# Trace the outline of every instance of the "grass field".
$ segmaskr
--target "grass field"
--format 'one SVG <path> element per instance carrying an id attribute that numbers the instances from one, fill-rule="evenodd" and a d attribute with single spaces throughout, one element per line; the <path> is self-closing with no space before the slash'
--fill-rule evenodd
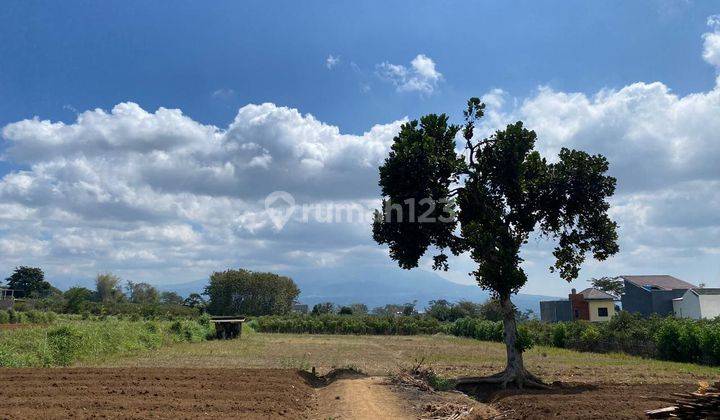
<path id="1" fill-rule="evenodd" d="M 504 364 L 505 350 L 502 344 L 442 335 L 426 336 L 372 336 L 273 334 L 257 333 L 246 328 L 240 340 L 183 343 L 129 357 L 121 357 L 85 365 L 87 366 L 148 367 L 216 367 L 221 366 L 241 368 L 290 368 L 309 369 L 315 366 L 321 373 L 336 367 L 354 366 L 371 375 L 383 375 L 420 360 L 433 367 L 438 374 L 445 377 L 489 374 L 500 370 Z M 584 353 L 554 348 L 536 347 L 525 354 L 526 366 L 547 381 L 579 382 L 597 384 L 614 384 L 695 383 L 699 380 L 715 379 L 720 375 L 720 368 L 645 359 L 619 354 Z"/>

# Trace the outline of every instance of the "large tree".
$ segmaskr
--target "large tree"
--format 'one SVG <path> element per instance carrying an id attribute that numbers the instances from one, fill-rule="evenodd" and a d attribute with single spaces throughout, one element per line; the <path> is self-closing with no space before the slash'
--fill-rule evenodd
<path id="1" fill-rule="evenodd" d="M 211 314 L 220 315 L 281 315 L 289 313 L 292 309 L 292 305 L 300 293 L 299 289 L 291 278 L 271 273 L 257 272 L 241 269 L 213 273 L 210 277 L 210 281 L 204 292 L 210 299 L 208 310 Z"/>
<path id="2" fill-rule="evenodd" d="M 20 291 L 23 296 L 32 297 L 44 297 L 51 293 L 52 287 L 49 282 L 45 281 L 44 273 L 42 269 L 33 267 L 21 266 L 16 268 L 11 276 L 5 279 L 7 284 L 10 289 L 14 289 Z"/>
<path id="3" fill-rule="evenodd" d="M 508 362 L 504 371 L 487 378 L 459 378 L 458 383 L 475 382 L 514 383 L 518 386 L 543 386 L 542 382 L 525 369 L 522 356 L 524 340 L 518 340 L 515 311 L 511 298 L 528 280 L 522 267 L 521 248 L 534 231 L 557 242 L 554 252 L 555 262 L 551 270 L 567 281 L 575 279 L 587 254 L 601 261 L 618 251 L 616 225 L 608 216 L 608 198 L 614 193 L 616 180 L 607 175 L 608 163 L 605 157 L 563 148 L 554 162 L 549 162 L 535 150 L 536 134 L 517 122 L 482 140 L 475 140 L 473 133 L 477 120 L 483 116 L 485 106 L 477 97 L 468 100 L 464 126 L 448 124 L 448 116 L 431 114 L 405 124 L 395 138 L 389 155 L 380 169 L 380 185 L 383 197 L 383 210 L 376 211 L 373 232 L 375 241 L 389 246 L 391 258 L 407 269 L 417 267 L 420 259 L 429 249 L 433 254 L 434 268 L 447 270 L 449 253 L 456 255 L 467 252 L 478 266 L 472 274 L 481 288 L 491 291 L 501 305 Z M 465 155 L 456 153 L 456 137 L 461 131 L 464 138 Z"/>
<path id="4" fill-rule="evenodd" d="M 98 274 L 95 281 L 97 297 L 102 303 L 112 303 L 124 300 L 124 295 L 122 292 L 120 284 L 120 278 L 114 274 L 108 273 L 103 274 Z"/>
<path id="5" fill-rule="evenodd" d="M 96 293 L 91 290 L 84 287 L 76 286 L 67 290 L 63 295 L 66 301 L 65 308 L 66 311 L 72 313 L 79 313 L 84 310 L 88 302 L 92 301 L 96 297 Z"/>
<path id="6" fill-rule="evenodd" d="M 126 287 L 127 293 L 132 303 L 145 304 L 158 304 L 160 297 L 160 292 L 153 286 L 144 282 L 137 282 L 127 281 Z"/>

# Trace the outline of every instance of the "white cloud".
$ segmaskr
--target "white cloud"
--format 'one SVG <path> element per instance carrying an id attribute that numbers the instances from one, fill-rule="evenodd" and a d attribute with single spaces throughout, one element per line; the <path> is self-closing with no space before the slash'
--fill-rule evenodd
<path id="1" fill-rule="evenodd" d="M 425 94 L 432 94 L 436 89 L 438 84 L 442 79 L 442 75 L 436 68 L 435 62 L 430 58 L 422 54 L 418 54 L 411 62 L 409 68 L 403 65 L 393 64 L 386 62 L 381 63 L 377 67 L 377 74 L 383 79 L 389 81 L 395 85 L 398 92 L 419 92 Z"/>
<path id="2" fill-rule="evenodd" d="M 340 63 L 340 57 L 338 56 L 336 57 L 331 54 L 325 59 L 325 64 L 328 70 L 331 70 Z"/>
<path id="3" fill-rule="evenodd" d="M 7 173 L 0 181 L 0 268 L 6 271 L 15 265 L 35 262 L 53 273 L 90 276 L 94 272 L 109 269 L 150 280 L 183 281 L 204 277 L 210 270 L 245 264 L 256 267 L 299 265 L 304 257 L 310 267 L 337 261 L 329 255 L 360 243 L 371 244 L 369 226 L 303 224 L 296 219 L 280 233 L 274 232 L 261 200 L 273 190 L 289 190 L 302 202 L 377 198 L 377 169 L 402 121 L 375 126 L 362 135 L 341 134 L 339 129 L 292 109 L 269 104 L 242 106 L 233 122 L 224 129 L 199 123 L 177 111 L 163 108 L 151 113 L 132 103 L 121 103 L 108 112 L 98 109 L 81 113 L 73 124 L 36 119 L 23 120 L 3 127 L 2 134 L 7 144 L 7 158 L 30 169 Z"/>
<path id="4" fill-rule="evenodd" d="M 706 24 L 714 30 L 703 35 L 704 42 L 703 49 L 703 59 L 717 68 L 720 69 L 720 15 L 712 15 L 708 19 Z"/>
<path id="5" fill-rule="evenodd" d="M 218 99 L 229 99 L 234 97 L 236 92 L 232 89 L 226 88 L 221 88 L 223 89 L 218 89 L 212 92 L 212 97 Z"/>
<path id="6" fill-rule="evenodd" d="M 716 86 L 707 92 L 678 96 L 662 83 L 633 83 L 618 90 L 603 90 L 591 96 L 582 93 L 562 92 L 541 86 L 535 95 L 519 101 L 509 101 L 506 93 L 494 91 L 484 97 L 488 103 L 487 118 L 477 135 L 485 135 L 509 122 L 521 120 L 538 134 L 537 148 L 551 160 L 563 146 L 605 155 L 611 164 L 610 173 L 618 179 L 618 190 L 612 201 L 612 212 L 620 227 L 621 253 L 608 262 L 600 263 L 588 261 L 583 276 L 647 272 L 675 274 L 697 283 L 717 284 L 720 265 L 707 261 L 720 246 L 720 138 L 720 87 Z M 532 254 L 526 255 L 530 277 L 541 278 L 548 276 L 546 269 L 551 263 L 550 244 L 540 243 Z M 543 293 L 542 287 L 530 291 Z"/>

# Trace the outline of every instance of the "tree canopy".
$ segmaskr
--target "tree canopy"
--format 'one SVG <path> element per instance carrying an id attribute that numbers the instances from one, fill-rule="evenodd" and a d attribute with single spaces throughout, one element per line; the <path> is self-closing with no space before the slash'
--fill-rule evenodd
<path id="1" fill-rule="evenodd" d="M 126 287 L 127 293 L 132 303 L 147 304 L 158 304 L 160 297 L 160 293 L 155 287 L 147 283 L 141 282 L 137 282 L 128 281 Z"/>
<path id="2" fill-rule="evenodd" d="M 165 291 L 160 294 L 160 301 L 162 304 L 183 305 L 185 301 L 177 292 L 171 291 Z"/>
<path id="3" fill-rule="evenodd" d="M 619 277 L 603 277 L 599 278 L 595 278 L 591 279 L 592 286 L 607 293 L 611 294 L 618 297 L 624 293 L 624 281 Z"/>
<path id="4" fill-rule="evenodd" d="M 291 278 L 271 273 L 257 272 L 242 269 L 220 272 L 216 272 L 211 275 L 209 284 L 205 289 L 205 294 L 209 296 L 210 301 L 208 307 L 210 313 L 218 315 L 257 315 L 286 314 L 291 311 L 293 303 L 301 292 Z"/>
<path id="5" fill-rule="evenodd" d="M 49 282 L 45 281 L 44 271 L 40 268 L 24 266 L 16 267 L 11 276 L 5 279 L 8 288 L 20 291 L 24 296 L 33 297 L 42 297 L 46 296 L 51 292 L 52 288 Z"/>
<path id="6" fill-rule="evenodd" d="M 448 269 L 449 254 L 467 253 L 478 266 L 472 274 L 479 286 L 492 292 L 502 307 L 509 366 L 496 379 L 504 385 L 512 380 L 521 386 L 525 382 L 539 384 L 522 366 L 522 349 L 518 346 L 515 310 L 510 299 L 527 281 L 519 251 L 533 232 L 555 241 L 553 272 L 568 281 L 575 279 L 588 253 L 600 261 L 618 252 L 616 225 L 608 216 L 609 198 L 615 191 L 616 179 L 607 175 L 609 164 L 604 156 L 563 148 L 551 163 L 535 149 L 536 133 L 525 128 L 522 122 L 510 124 L 486 138 L 477 141 L 474 135 L 475 123 L 484 116 L 485 105 L 477 98 L 470 98 L 464 112 L 465 126 L 448 124 L 448 116 L 431 114 L 405 124 L 394 139 L 389 155 L 379 170 L 384 209 L 376 211 L 372 232 L 376 241 L 389 247 L 391 258 L 407 269 L 417 267 L 422 257 L 431 252 L 435 269 Z M 465 142 L 465 154 L 456 153 L 456 138 L 461 132 Z"/>
<path id="7" fill-rule="evenodd" d="M 104 274 L 98 274 L 95 281 L 96 287 L 96 292 L 99 300 L 104 303 L 123 301 L 125 298 L 120 286 L 120 278 L 117 276 L 110 273 L 106 273 Z"/>

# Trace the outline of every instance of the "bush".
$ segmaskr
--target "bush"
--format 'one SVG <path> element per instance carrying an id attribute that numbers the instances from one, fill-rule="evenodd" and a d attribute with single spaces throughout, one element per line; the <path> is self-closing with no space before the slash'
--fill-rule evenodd
<path id="1" fill-rule="evenodd" d="M 79 357 L 82 350 L 83 340 L 83 336 L 79 329 L 72 326 L 66 325 L 48 331 L 47 336 L 47 342 L 53 365 L 68 366 Z"/>
<path id="2" fill-rule="evenodd" d="M 579 347 L 584 350 L 588 351 L 596 348 L 600 342 L 601 336 L 600 332 L 597 327 L 592 325 L 588 325 L 580 335 L 580 340 Z"/>
<path id="3" fill-rule="evenodd" d="M 404 335 L 431 334 L 447 332 L 447 327 L 436 319 L 428 317 L 414 316 L 377 316 L 365 315 L 361 316 L 349 315 L 319 314 L 321 315 L 302 315 L 286 317 L 276 316 L 267 316 L 259 317 L 249 325 L 258 332 L 291 333 L 338 334 Z"/>
<path id="4" fill-rule="evenodd" d="M 720 319 L 699 321 L 682 319 L 653 317 L 645 318 L 622 311 L 616 316 L 605 323 L 592 323 L 585 321 L 578 321 L 549 324 L 534 320 L 518 323 L 518 347 L 525 351 L 535 345 L 551 346 L 582 351 L 604 352 L 620 352 L 645 357 L 685 362 L 720 365 Z M 484 341 L 503 342 L 503 325 L 501 321 L 491 321 L 479 318 L 460 318 L 453 322 L 440 322 L 435 317 L 425 316 L 345 315 L 323 314 L 315 316 L 302 315 L 294 316 L 264 316 L 251 321 L 248 326 L 259 332 L 333 334 L 408 335 L 445 333 Z"/>
<path id="5" fill-rule="evenodd" d="M 713 365 L 717 365 L 720 364 L 720 324 L 716 322 L 702 329 L 700 339 L 700 346 L 702 357 L 701 362 Z"/>
<path id="6" fill-rule="evenodd" d="M 174 334 L 173 338 L 177 341 L 198 342 L 205 340 L 209 334 L 208 328 L 195 321 L 185 320 L 179 320 L 173 322 L 169 330 Z"/>
<path id="7" fill-rule="evenodd" d="M 566 347 L 567 333 L 567 326 L 563 323 L 556 323 L 552 328 L 552 346 L 562 348 Z"/>
<path id="8" fill-rule="evenodd" d="M 209 334 L 210 327 L 190 319 L 174 321 L 145 321 L 135 322 L 107 316 L 104 320 L 81 320 L 79 316 L 74 319 L 62 318 L 57 322 L 61 325 L 50 327 L 42 326 L 0 331 L 0 367 L 68 366 L 78 360 L 99 359 L 114 355 L 150 349 L 156 349 L 164 345 L 184 341 L 193 342 L 205 340 Z"/>

